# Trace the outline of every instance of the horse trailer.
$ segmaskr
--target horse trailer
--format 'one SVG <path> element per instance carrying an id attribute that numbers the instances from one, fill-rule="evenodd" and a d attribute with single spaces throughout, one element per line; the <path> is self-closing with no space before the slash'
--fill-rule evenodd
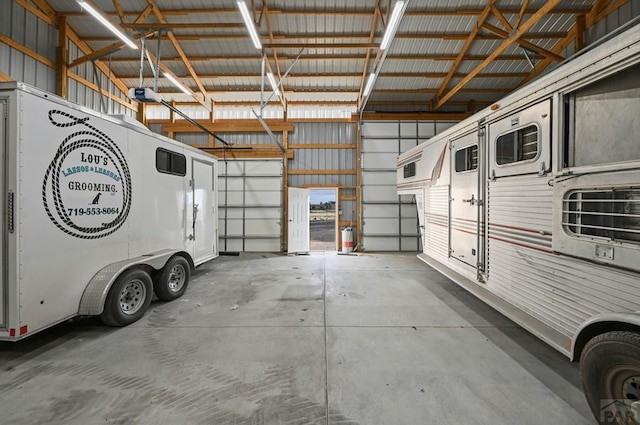
<path id="1" fill-rule="evenodd" d="M 397 157 L 397 194 L 415 196 L 423 247 L 421 259 L 570 358 L 580 363 L 581 378 L 590 408 L 600 423 L 640 424 L 640 25 L 636 25 L 610 37 L 483 110 Z"/>

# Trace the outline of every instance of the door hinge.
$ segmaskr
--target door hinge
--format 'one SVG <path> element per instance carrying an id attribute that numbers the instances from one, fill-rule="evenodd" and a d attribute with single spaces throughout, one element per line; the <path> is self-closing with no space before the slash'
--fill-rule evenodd
<path id="1" fill-rule="evenodd" d="M 190 180 L 189 181 L 189 186 L 193 188 L 194 186 L 194 180 L 192 179 Z"/>
<path id="2" fill-rule="evenodd" d="M 14 192 L 9 190 L 8 194 L 7 203 L 8 221 L 7 219 L 8 229 L 9 233 L 14 233 Z"/>

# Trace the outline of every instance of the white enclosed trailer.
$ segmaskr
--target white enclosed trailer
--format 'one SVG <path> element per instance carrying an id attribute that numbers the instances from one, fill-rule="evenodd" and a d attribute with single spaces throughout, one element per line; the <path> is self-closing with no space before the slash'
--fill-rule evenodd
<path id="1" fill-rule="evenodd" d="M 18 340 L 69 318 L 80 315 L 99 315 L 107 325 L 122 326 L 138 320 L 148 307 L 154 292 L 162 301 L 180 297 L 186 289 L 192 268 L 217 256 L 217 161 L 215 157 L 151 132 L 143 126 L 94 112 L 32 87 L 16 82 L 0 84 L 0 176 L 2 223 L 0 251 L 0 340 Z"/>
<path id="2" fill-rule="evenodd" d="M 583 384 L 592 411 L 601 423 L 640 423 L 640 24 L 621 32 L 464 121 L 397 157 L 398 193 L 415 195 L 424 249 L 420 258 L 566 355 L 580 361 Z"/>

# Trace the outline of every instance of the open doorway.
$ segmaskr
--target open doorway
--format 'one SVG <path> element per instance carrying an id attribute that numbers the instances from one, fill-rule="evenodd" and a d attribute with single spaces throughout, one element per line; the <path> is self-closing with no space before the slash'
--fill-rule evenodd
<path id="1" fill-rule="evenodd" d="M 310 196 L 309 227 L 309 247 L 310 251 L 333 251 L 337 250 L 337 229 L 338 224 L 337 189 L 333 188 L 329 189 L 318 189 L 310 188 L 309 192 Z"/>

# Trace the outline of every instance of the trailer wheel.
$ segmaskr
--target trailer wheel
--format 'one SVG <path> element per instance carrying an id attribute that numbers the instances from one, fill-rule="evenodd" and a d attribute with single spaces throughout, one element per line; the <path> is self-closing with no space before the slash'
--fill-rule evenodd
<path id="1" fill-rule="evenodd" d="M 144 314 L 151 302 L 153 291 L 152 281 L 148 273 L 139 269 L 134 269 L 126 271 L 120 275 L 109 291 L 105 304 L 103 313 L 99 316 L 106 325 L 113 326 L 126 326 L 140 319 Z"/>
<path id="2" fill-rule="evenodd" d="M 580 369 L 583 386 L 590 407 L 599 424 L 636 425 L 640 424 L 640 333 L 625 331 L 613 331 L 596 336 L 588 342 L 582 353 L 580 361 Z"/>
<path id="3" fill-rule="evenodd" d="M 159 299 L 166 301 L 174 300 L 182 296 L 186 290 L 189 282 L 190 274 L 190 266 L 187 260 L 181 256 L 175 256 L 169 260 L 165 266 L 154 278 L 154 290 Z"/>

